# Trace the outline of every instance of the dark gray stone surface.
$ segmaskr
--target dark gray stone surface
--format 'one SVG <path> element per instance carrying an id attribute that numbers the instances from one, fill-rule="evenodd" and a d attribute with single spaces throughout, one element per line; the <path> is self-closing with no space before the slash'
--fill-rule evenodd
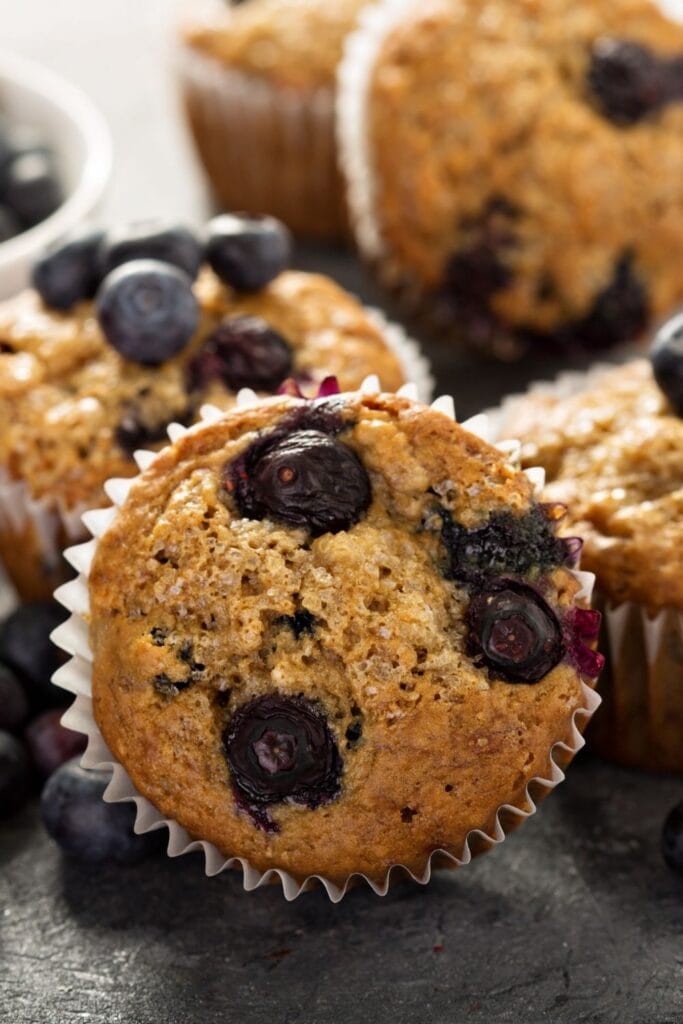
<path id="1" fill-rule="evenodd" d="M 85 868 L 65 862 L 40 830 L 34 807 L 0 830 L 0 1021 L 16 1024 L 69 1024 L 86 1020 L 103 1024 L 210 1024 L 221 1021 L 249 1024 L 384 1024 L 441 1024 L 548 1021 L 557 1024 L 679 1024 L 683 1019 L 683 880 L 666 870 L 657 849 L 663 814 L 681 794 L 680 780 L 638 775 L 581 756 L 565 783 L 518 833 L 459 873 L 439 873 L 428 888 L 400 882 L 384 900 L 365 889 L 354 890 L 336 907 L 318 890 L 288 905 L 276 888 L 244 894 L 239 878 L 228 873 L 207 881 L 198 856 L 152 861 L 134 868 Z"/>
<path id="2" fill-rule="evenodd" d="M 682 781 L 623 771 L 582 755 L 570 771 L 568 780 L 542 807 L 540 813 L 501 846 L 461 872 L 439 874 L 427 889 L 402 882 L 383 900 L 366 889 L 355 890 L 336 908 L 318 891 L 289 905 L 276 888 L 245 895 L 236 875 L 205 879 L 200 858 L 162 859 L 133 868 L 84 868 L 64 861 L 42 831 L 35 806 L 0 827 L 0 1023 L 5 1024 L 212 1024 L 219 1021 L 243 1024 L 445 1024 L 549 1021 L 555 1024 L 681 1024 L 683 1020 L 683 880 L 668 872 L 659 855 L 659 833 L 666 810 L 683 795 Z M 111 122 L 117 151 L 117 171 L 106 213 L 113 219 L 162 214 L 201 218 L 205 212 L 201 186 L 177 118 L 165 40 L 172 0 L 24 0 L 3 10 L 3 43 L 59 69 L 90 92 Z M 560 366 L 558 361 L 505 367 L 479 364 L 439 346 L 429 346 L 441 389 L 454 393 L 462 417 Z M 326 270 L 372 302 L 379 298 L 352 257 L 334 250 L 307 250 L 298 253 L 298 264 Z"/>

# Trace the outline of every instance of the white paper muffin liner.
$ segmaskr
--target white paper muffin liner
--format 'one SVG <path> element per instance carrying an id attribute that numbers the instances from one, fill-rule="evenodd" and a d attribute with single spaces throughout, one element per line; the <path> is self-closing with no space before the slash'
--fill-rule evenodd
<path id="1" fill-rule="evenodd" d="M 679 608 L 665 607 L 652 616 L 646 607 L 635 602 L 614 603 L 601 596 L 599 578 L 596 587 L 596 606 L 602 610 L 604 634 L 607 638 L 609 670 L 601 677 L 606 680 L 613 676 L 611 684 L 615 699 L 619 703 L 620 680 L 628 675 L 629 690 L 633 689 L 634 679 L 633 650 L 644 651 L 646 663 L 642 667 L 641 680 L 642 686 L 638 707 L 643 737 L 649 737 L 654 759 L 658 732 L 677 702 L 677 719 L 683 717 L 680 709 L 681 697 L 676 695 L 675 679 L 669 679 L 668 694 L 671 703 L 668 707 L 662 691 L 666 688 L 666 679 L 662 679 L 659 667 L 666 657 L 666 646 L 671 644 L 672 624 L 676 623 L 681 648 L 683 648 L 683 613 Z M 487 410 L 494 438 L 507 433 L 506 420 L 513 415 L 516 407 L 530 396 L 546 395 L 562 399 L 578 394 L 597 384 L 604 375 L 615 368 L 612 364 L 598 363 L 587 371 L 571 371 L 560 374 L 554 381 L 533 382 L 525 392 L 506 397 L 497 409 Z M 622 711 L 616 705 L 613 709 L 618 721 L 620 715 L 628 716 L 633 709 L 624 690 Z M 647 767 L 654 765 L 654 760 L 630 757 L 626 754 L 616 759 Z M 600 741 L 598 745 L 601 752 L 609 753 Z M 683 772 L 683 754 L 679 754 L 678 759 Z"/>
<path id="2" fill-rule="evenodd" d="M 82 518 L 90 505 L 82 505 L 68 509 L 52 498 L 33 498 L 26 482 L 11 479 L 5 468 L 0 465 L 0 532 L 22 537 L 29 528 L 39 561 L 45 570 L 47 590 L 51 589 L 47 583 L 51 574 L 58 574 L 65 538 L 67 544 L 73 544 L 88 537 Z M 397 356 L 404 380 L 415 382 L 418 400 L 428 403 L 433 393 L 434 381 L 429 362 L 418 345 L 401 326 L 389 321 L 379 309 L 364 307 L 366 315 L 382 335 L 388 347 Z M 22 581 L 16 571 L 13 575 L 15 584 L 21 592 Z M 52 585 L 59 581 L 57 577 Z"/>
<path id="3" fill-rule="evenodd" d="M 206 875 L 211 876 L 230 868 L 242 869 L 244 889 L 248 891 L 278 880 L 286 900 L 293 900 L 316 882 L 322 885 L 333 903 L 341 900 L 354 880 L 364 880 L 378 896 L 387 894 L 393 873 L 406 874 L 421 885 L 429 883 L 433 866 L 447 864 L 455 869 L 471 861 L 475 845 L 498 845 L 513 828 L 534 813 L 538 802 L 564 779 L 563 767 L 585 744 L 577 722 L 585 724 L 601 702 L 589 680 L 582 680 L 582 705 L 572 716 L 570 743 L 558 742 L 549 750 L 548 774 L 531 779 L 519 806 L 508 804 L 499 806 L 491 833 L 474 828 L 468 835 L 458 856 L 436 848 L 428 858 L 423 874 L 417 875 L 401 864 L 391 866 L 381 884 L 361 874 L 350 875 L 341 886 L 322 875 L 313 875 L 300 882 L 287 872 L 275 867 L 262 873 L 241 857 L 226 857 L 210 842 L 193 839 L 179 823 L 162 815 L 151 802 L 137 792 L 123 766 L 113 757 L 93 717 L 91 690 L 93 656 L 89 644 L 88 626 L 89 606 L 88 577 L 98 541 L 114 521 L 136 478 L 110 480 L 105 488 L 114 506 L 85 513 L 83 520 L 93 539 L 66 552 L 66 556 L 80 576 L 59 588 L 54 596 L 71 612 L 71 617 L 54 631 L 51 638 L 72 657 L 55 674 L 52 682 L 75 695 L 75 701 L 63 717 L 64 725 L 89 737 L 82 763 L 85 768 L 111 769 L 113 776 L 103 798 L 109 802 L 134 802 L 136 806 L 135 832 L 142 833 L 165 827 L 169 828 L 168 855 L 173 857 L 200 849 L 204 854 Z M 172 443 L 189 432 L 199 431 L 225 414 L 213 406 L 204 406 L 201 422 L 189 428 L 173 423 L 168 432 Z M 490 423 L 482 414 L 462 423 L 463 427 L 485 440 L 490 440 Z M 594 579 L 590 573 L 572 570 L 581 587 L 576 599 L 590 601 Z M 430 407 L 455 420 L 454 402 L 450 396 L 440 396 Z M 519 444 L 511 440 L 497 444 L 513 465 L 518 464 Z M 159 453 L 144 450 L 136 453 L 136 461 L 142 473 L 155 461 Z M 257 404 L 260 398 L 247 388 L 238 394 L 239 408 Z M 368 377 L 359 390 L 363 394 L 381 393 L 376 378 Z M 525 470 L 537 493 L 543 485 L 543 471 Z M 417 401 L 418 389 L 413 382 L 402 387 L 398 394 Z"/>
<path id="4" fill-rule="evenodd" d="M 231 66 L 187 43 L 181 43 L 177 53 L 176 67 L 199 157 L 217 194 L 236 208 L 255 213 L 270 213 L 285 221 L 295 232 L 320 238 L 335 238 L 347 235 L 344 189 L 338 167 L 335 134 L 335 96 L 333 87 L 321 86 L 313 90 L 299 90 L 281 85 Z M 215 22 L 215 10 L 219 7 L 223 22 L 226 18 L 226 4 L 213 3 L 201 13 L 209 25 Z"/>

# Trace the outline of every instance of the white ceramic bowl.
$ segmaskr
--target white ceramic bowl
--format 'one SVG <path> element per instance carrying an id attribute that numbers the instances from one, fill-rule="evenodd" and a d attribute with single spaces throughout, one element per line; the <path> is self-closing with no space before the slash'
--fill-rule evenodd
<path id="1" fill-rule="evenodd" d="M 110 178 L 112 165 L 112 147 L 110 134 L 104 118 L 83 92 L 41 66 L 0 50 L 0 111 L 6 112 L 10 119 L 36 128 L 54 150 L 66 198 L 62 205 L 46 220 L 0 245 L 0 299 L 15 293 L 28 283 L 32 262 L 46 246 L 80 225 L 95 212 L 103 197 Z"/>

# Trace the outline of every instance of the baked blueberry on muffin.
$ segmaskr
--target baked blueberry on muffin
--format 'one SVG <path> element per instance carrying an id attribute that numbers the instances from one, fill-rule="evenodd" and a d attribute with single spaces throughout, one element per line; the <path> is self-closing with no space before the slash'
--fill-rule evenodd
<path id="1" fill-rule="evenodd" d="M 35 287 L 0 306 L 0 410 L 4 426 L 0 436 L 0 553 L 24 597 L 50 595 L 62 573 L 60 554 L 66 540 L 82 536 L 81 513 L 106 501 L 101 487 L 108 477 L 134 475 L 133 450 L 163 444 L 169 421 L 194 422 L 204 401 L 228 408 L 240 388 L 249 387 L 263 394 L 276 392 L 289 377 L 314 392 L 325 377 L 335 374 L 345 388 L 356 388 L 368 374 L 377 374 L 387 388 L 394 389 L 405 380 L 403 367 L 385 332 L 353 298 L 323 276 L 286 271 L 289 243 L 285 231 L 275 220 L 225 216 L 210 223 L 205 240 L 183 227 L 153 223 L 78 235 L 45 256 L 34 269 Z"/>
<path id="2" fill-rule="evenodd" d="M 604 649 L 609 663 L 599 685 L 605 700 L 589 732 L 595 748 L 606 755 L 628 764 L 653 769 L 683 771 L 683 694 L 680 683 L 683 675 L 683 330 L 680 315 L 662 328 L 652 352 L 652 365 L 646 359 L 581 377 L 552 389 L 534 390 L 503 405 L 502 431 L 514 430 L 522 441 L 523 463 L 544 466 L 547 476 L 546 499 L 568 504 L 567 522 L 584 537 L 583 565 L 597 576 L 597 602 L 606 612 Z"/>
<path id="3" fill-rule="evenodd" d="M 207 4 L 198 11 L 196 5 L 188 6 L 187 22 L 183 30 L 179 65 L 189 122 L 200 159 L 216 194 L 228 209 L 267 211 L 283 219 L 296 233 L 321 238 L 336 238 L 348 232 L 344 193 L 338 169 L 334 125 L 335 76 L 345 38 L 353 27 L 364 0 L 252 0 L 232 6 L 217 0 L 207 16 Z"/>
<path id="4" fill-rule="evenodd" d="M 349 46 L 341 74 L 340 133 L 358 241 L 386 284 L 455 340 L 506 358 L 537 347 L 602 349 L 638 337 L 650 320 L 670 310 L 683 296 L 683 279 L 678 269 L 683 258 L 683 27 L 667 18 L 652 0 L 529 0 L 508 4 L 493 0 L 433 0 L 417 5 L 404 0 L 385 0 L 363 16 L 363 25 Z"/>
<path id="5" fill-rule="evenodd" d="M 588 705 L 583 677 L 595 677 L 602 659 L 591 649 L 600 617 L 577 600 L 582 584 L 574 572 L 579 543 L 556 534 L 564 509 L 536 502 L 531 481 L 498 451 L 441 413 L 400 396 L 354 393 L 310 401 L 281 396 L 229 412 L 177 438 L 132 485 L 98 541 L 89 575 L 93 714 L 109 749 L 157 811 L 228 856 L 245 858 L 256 870 L 283 869 L 299 882 L 316 873 L 340 886 L 356 871 L 381 886 L 391 865 L 400 864 L 422 877 L 435 849 L 463 859 L 471 829 L 500 834 L 497 813 L 506 803 L 527 811 L 551 774 L 551 751 L 568 760 L 576 746 L 574 716 Z"/>

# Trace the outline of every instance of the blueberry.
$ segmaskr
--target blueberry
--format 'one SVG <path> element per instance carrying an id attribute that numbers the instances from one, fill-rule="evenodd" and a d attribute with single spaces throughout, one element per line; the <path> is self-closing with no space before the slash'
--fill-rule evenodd
<path id="1" fill-rule="evenodd" d="M 235 390 L 246 387 L 259 391 L 275 392 L 278 387 L 292 372 L 292 355 L 290 347 L 283 337 L 260 318 L 251 316 L 226 317 L 217 328 L 206 340 L 190 365 L 190 381 L 193 389 L 204 389 L 214 380 L 220 380 L 226 387 Z"/>
<path id="2" fill-rule="evenodd" d="M 250 217 L 245 215 L 225 214 L 213 219 L 209 224 L 206 254 L 209 264 L 220 279 L 238 291 L 256 291 L 264 287 L 288 266 L 291 256 L 291 240 L 287 229 L 278 221 L 271 217 Z"/>
<path id="3" fill-rule="evenodd" d="M 158 832 L 136 837 L 133 830 L 136 809 L 130 803 L 108 804 L 103 801 L 103 795 L 111 777 L 110 772 L 82 769 L 76 759 L 64 763 L 48 780 L 41 794 L 41 814 L 46 830 L 66 854 L 83 862 L 98 863 L 109 861 L 127 864 L 138 862 L 159 848 L 160 840 Z"/>
<path id="4" fill-rule="evenodd" d="M 14 732 L 21 726 L 29 714 L 29 705 L 25 691 L 15 673 L 5 665 L 0 664 L 0 729 Z"/>
<path id="5" fill-rule="evenodd" d="M 34 766 L 41 778 L 47 778 L 66 761 L 80 754 L 85 750 L 87 743 L 86 736 L 61 725 L 62 709 L 52 709 L 42 713 L 30 723 L 25 732 L 24 738 Z"/>
<path id="6" fill-rule="evenodd" d="M 493 514 L 483 526 L 469 530 L 456 522 L 447 510 L 441 508 L 442 528 L 442 541 L 449 556 L 445 577 L 465 583 L 477 584 L 490 575 L 504 573 L 524 575 L 533 569 L 546 569 L 575 563 L 575 538 L 556 538 L 552 521 L 542 505 L 537 505 L 521 516 L 506 512 Z"/>
<path id="7" fill-rule="evenodd" d="M 635 42 L 604 37 L 597 40 L 594 45 L 587 74 L 588 87 L 601 113 L 607 118 L 618 124 L 626 126 L 635 124 L 663 106 L 668 99 L 666 64 L 647 48 Z"/>
<path id="8" fill-rule="evenodd" d="M 555 342 L 564 347 L 580 346 L 591 350 L 608 348 L 635 338 L 643 332 L 649 319 L 649 301 L 645 287 L 633 266 L 633 255 L 625 252 L 617 262 L 611 282 L 598 294 L 592 307 L 585 317 L 557 329 L 554 336 Z"/>
<path id="9" fill-rule="evenodd" d="M 468 654 L 490 668 L 492 677 L 514 683 L 536 683 L 547 675 L 564 656 L 561 628 L 555 615 L 545 601 L 530 587 L 508 580 L 502 580 L 472 597 L 466 619 L 469 630 L 467 644 Z"/>
<path id="10" fill-rule="evenodd" d="M 168 439 L 167 428 L 170 422 L 178 422 L 184 425 L 189 425 L 194 417 L 194 411 L 192 406 L 188 405 L 184 412 L 175 415 L 170 419 L 164 419 L 160 422 L 151 420 L 143 414 L 142 410 L 132 405 L 124 410 L 115 431 L 115 436 L 117 443 L 123 452 L 131 458 L 139 448 L 152 447 Z"/>
<path id="11" fill-rule="evenodd" d="M 0 730 L 0 819 L 8 817 L 21 807 L 28 797 L 31 786 L 31 775 L 29 759 L 25 749 L 18 739 L 6 732 Z"/>
<path id="12" fill-rule="evenodd" d="M 32 275 L 32 283 L 46 305 L 59 310 L 68 310 L 79 301 L 92 298 L 96 292 L 100 281 L 98 261 L 98 252 L 103 232 L 90 229 L 83 229 L 49 249 L 34 265 Z"/>
<path id="13" fill-rule="evenodd" d="M 69 616 L 55 601 L 27 603 L 16 609 L 0 626 L 0 660 L 12 668 L 24 682 L 30 705 L 34 711 L 62 705 L 69 700 L 69 696 L 50 682 L 51 676 L 65 660 L 65 655 L 50 641 L 50 633 Z"/>
<path id="14" fill-rule="evenodd" d="M 229 465 L 225 488 L 233 495 L 242 516 L 254 519 L 271 519 L 308 530 L 313 536 L 347 530 L 363 516 L 371 502 L 371 487 L 368 475 L 355 453 L 348 447 L 334 438 L 315 430 L 299 430 L 282 437 L 277 435 L 271 443 L 267 439 L 257 441 Z"/>
<path id="15" fill-rule="evenodd" d="M 663 826 L 662 839 L 662 854 L 667 865 L 673 870 L 683 874 L 683 801 L 681 801 L 670 812 Z"/>
<path id="16" fill-rule="evenodd" d="M 6 241 L 20 233 L 21 227 L 17 218 L 13 211 L 6 205 L 0 204 L 0 243 Z"/>
<path id="17" fill-rule="evenodd" d="M 99 254 L 102 278 L 119 265 L 140 259 L 151 259 L 170 264 L 184 271 L 194 281 L 203 260 L 203 249 L 194 232 L 184 225 L 162 221 L 147 220 L 111 229 L 103 236 Z"/>
<path id="18" fill-rule="evenodd" d="M 118 267 L 105 277 L 97 293 L 97 313 L 102 330 L 109 343 L 125 358 L 144 365 L 157 365 L 173 357 L 189 343 L 199 323 L 199 307 L 192 289 L 192 282 L 186 273 L 168 264 L 153 260 L 135 260 Z"/>
<path id="19" fill-rule="evenodd" d="M 659 387 L 666 396 L 678 416 L 683 416 L 683 312 L 670 320 L 660 328 L 650 352 L 654 376 Z"/>
<path id="20" fill-rule="evenodd" d="M 10 207 L 24 227 L 31 227 L 43 221 L 59 207 L 63 200 L 62 189 L 51 158 L 48 154 L 38 151 L 30 151 L 15 157 L 5 169 L 4 178 L 3 202 Z"/>
<path id="21" fill-rule="evenodd" d="M 251 700 L 237 710 L 223 733 L 224 748 L 237 794 L 248 807 L 259 807 L 288 800 L 305 805 L 312 809 L 333 800 L 339 793 L 342 762 L 334 739 L 324 716 L 318 705 L 302 696 L 288 696 L 271 694 Z"/>

